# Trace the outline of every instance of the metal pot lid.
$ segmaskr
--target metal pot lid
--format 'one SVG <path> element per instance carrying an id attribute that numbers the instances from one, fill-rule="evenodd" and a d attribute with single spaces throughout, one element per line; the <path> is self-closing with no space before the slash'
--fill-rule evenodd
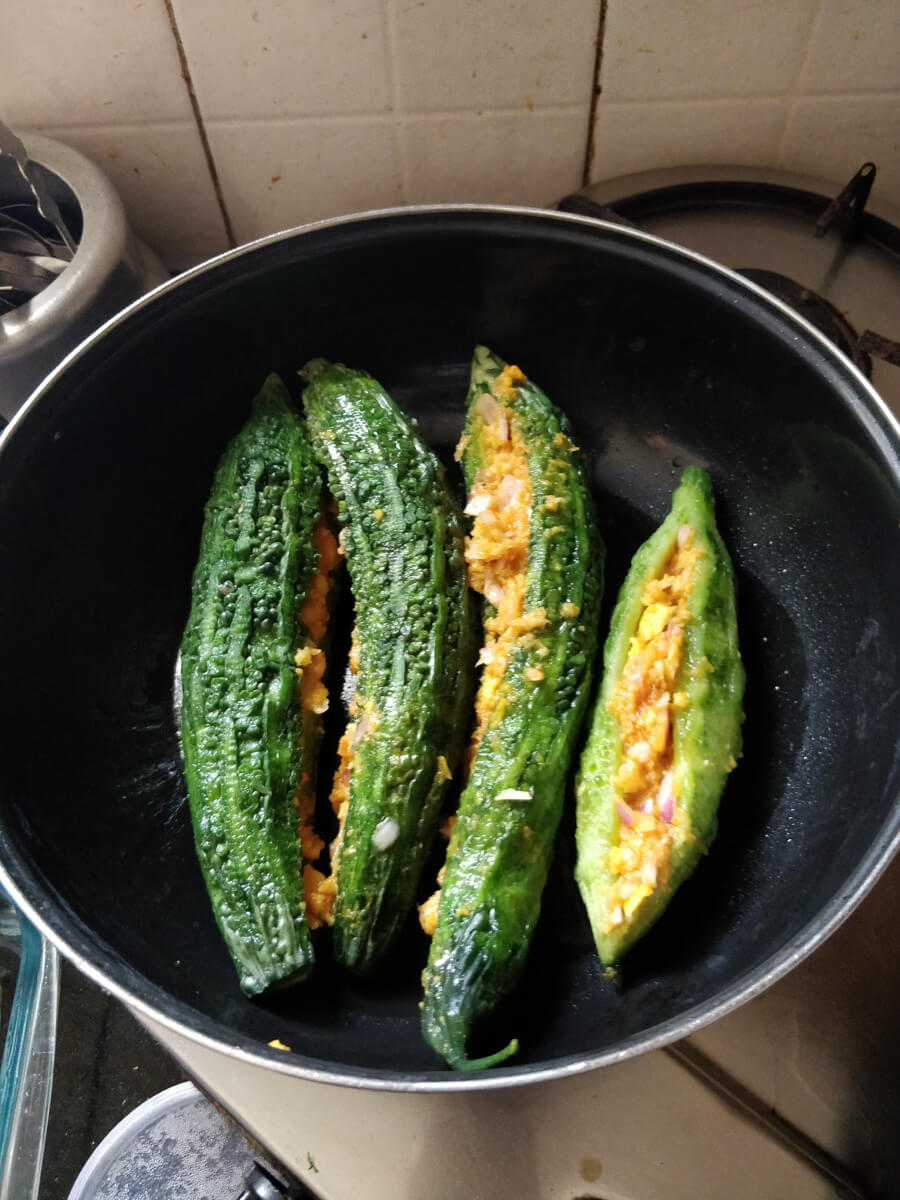
<path id="1" fill-rule="evenodd" d="M 900 342 L 900 215 L 878 200 L 875 165 L 866 163 L 846 185 L 787 172 L 738 166 L 688 166 L 638 173 L 598 182 L 558 202 L 561 210 L 622 221 L 696 251 L 742 273 L 783 300 L 827 334 L 867 375 L 896 415 L 900 415 L 900 367 L 894 365 Z"/>

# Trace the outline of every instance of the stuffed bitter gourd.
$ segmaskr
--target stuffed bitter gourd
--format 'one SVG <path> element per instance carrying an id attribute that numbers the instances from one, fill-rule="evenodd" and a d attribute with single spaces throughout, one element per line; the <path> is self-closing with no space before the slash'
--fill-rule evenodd
<path id="1" fill-rule="evenodd" d="M 310 797 L 321 712 L 327 701 L 321 681 L 323 663 L 318 644 L 325 624 L 329 535 L 320 522 L 321 476 L 303 422 L 291 408 L 285 387 L 271 375 L 254 401 L 252 416 L 228 447 L 218 467 L 206 509 L 181 660 L 183 697 L 181 731 L 195 845 L 215 915 L 245 990 L 249 995 L 305 977 L 314 962 L 305 916 L 298 811 L 309 844 Z"/>
<path id="2" fill-rule="evenodd" d="M 436 457 L 377 382 L 363 372 L 316 359 L 300 372 L 308 381 L 303 397 L 314 446 L 338 502 L 342 541 L 355 604 L 356 622 L 350 659 L 356 682 L 350 721 L 341 741 L 332 799 L 341 826 L 331 849 L 331 876 L 320 881 L 317 903 L 325 913 L 331 904 L 336 958 L 348 967 L 367 973 L 389 948 L 411 910 L 424 859 L 435 831 L 442 794 L 460 759 L 471 702 L 471 676 L 476 650 L 474 610 L 466 585 L 462 517 Z"/>
<path id="3" fill-rule="evenodd" d="M 613 965 L 659 916 L 678 887 L 690 874 L 715 837 L 719 795 L 740 751 L 744 675 L 738 647 L 734 576 L 728 553 L 716 528 L 710 480 L 700 468 L 685 470 L 665 522 L 636 553 L 617 600 L 604 653 L 604 676 L 577 782 L 577 877 L 602 962 Z"/>
<path id="4" fill-rule="evenodd" d="M 466 549 L 471 587 L 485 596 L 485 641 L 480 658 L 484 666 L 476 701 L 476 725 L 470 774 L 451 833 L 440 891 L 419 910 L 424 929 L 434 935 L 424 976 L 423 1031 L 426 1040 L 455 1068 L 477 1068 L 497 1064 L 516 1050 L 516 1042 L 486 1058 L 468 1060 L 465 1046 L 472 1026 L 511 990 L 521 971 L 537 919 L 565 791 L 568 765 L 588 698 L 588 688 L 596 646 L 603 554 L 591 499 L 565 419 L 517 367 L 507 366 L 483 346 L 475 351 L 461 454 L 470 496 L 465 511 L 475 519 Z"/>

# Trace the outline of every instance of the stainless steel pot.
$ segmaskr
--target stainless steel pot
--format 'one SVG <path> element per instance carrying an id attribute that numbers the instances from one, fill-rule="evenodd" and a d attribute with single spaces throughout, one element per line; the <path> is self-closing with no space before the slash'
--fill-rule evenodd
<path id="1" fill-rule="evenodd" d="M 42 379 L 80 341 L 124 306 L 170 276 L 158 259 L 131 231 L 119 196 L 105 175 L 79 152 L 53 139 L 30 133 L 27 137 L 28 156 L 42 168 L 50 192 L 71 225 L 81 231 L 74 257 L 55 281 L 26 303 L 0 316 L 0 415 L 10 418 Z M 12 159 L 0 158 L 0 205 L 32 199 L 27 184 L 19 174 Z"/>
<path id="2" fill-rule="evenodd" d="M 281 234 L 223 256 L 158 289 L 85 342 L 41 387 L 0 443 L 0 620 L 8 631 L 0 708 L 0 876 L 42 930 L 87 973 L 155 1022 L 222 1051 L 306 1079 L 398 1090 L 485 1088 L 563 1076 L 617 1061 L 682 1037 L 756 995 L 818 945 L 846 917 L 887 863 L 900 841 L 897 745 L 900 661 L 900 429 L 869 384 L 822 336 L 763 291 L 702 258 L 642 233 L 572 216 L 514 209 L 440 208 L 369 214 Z M 312 983 L 261 1003 L 243 998 L 211 915 L 190 843 L 171 686 L 204 502 L 215 463 L 268 370 L 288 378 L 317 353 L 369 368 L 419 421 L 426 437 L 448 453 L 459 431 L 468 358 L 476 340 L 521 363 L 569 414 L 587 458 L 608 548 L 607 607 L 635 547 L 664 514 L 681 466 L 694 461 L 709 468 L 739 579 L 742 640 L 748 678 L 745 757 L 728 782 L 714 851 L 612 982 L 597 963 L 571 876 L 571 830 L 564 828 L 525 979 L 499 1019 L 521 1038 L 520 1060 L 478 1077 L 442 1071 L 419 1036 L 417 1003 L 424 946 L 413 925 L 384 974 L 368 984 L 344 977 L 328 962 L 327 945 Z"/>

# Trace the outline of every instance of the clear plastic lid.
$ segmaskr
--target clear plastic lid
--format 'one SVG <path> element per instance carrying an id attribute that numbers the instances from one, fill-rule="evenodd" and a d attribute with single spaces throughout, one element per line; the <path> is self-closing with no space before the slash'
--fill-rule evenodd
<path id="1" fill-rule="evenodd" d="M 12 1008 L 0 1065 L 0 1196 L 5 1200 L 37 1200 L 43 1159 L 53 1075 L 59 983 L 59 966 L 56 951 L 19 913 L 0 888 L 0 936 L 20 953 Z"/>

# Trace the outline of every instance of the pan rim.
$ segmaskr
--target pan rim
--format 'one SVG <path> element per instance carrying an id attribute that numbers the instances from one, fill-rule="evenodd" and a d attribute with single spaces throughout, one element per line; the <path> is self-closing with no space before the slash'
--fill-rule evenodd
<path id="1" fill-rule="evenodd" d="M 165 295 L 214 270 L 260 250 L 300 236 L 330 229 L 384 220 L 446 215 L 501 216 L 535 218 L 541 221 L 603 230 L 611 236 L 625 241 L 642 242 L 695 265 L 754 296 L 762 305 L 798 327 L 830 361 L 849 371 L 857 386 L 862 388 L 878 414 L 890 427 L 900 447 L 900 420 L 859 368 L 837 349 L 824 333 L 781 299 L 738 272 L 698 252 L 648 232 L 603 219 L 532 206 L 474 204 L 459 203 L 397 206 L 344 214 L 274 232 L 240 245 L 207 259 L 159 284 L 109 318 L 68 353 L 42 380 L 0 434 L 0 452 L 23 418 L 64 373 L 110 331 Z"/>
<path id="2" fill-rule="evenodd" d="M 67 913 L 63 904 L 34 898 L 47 890 L 21 860 L 15 864 L 26 883 L 24 890 L 7 865 L 20 857 L 0 829 L 0 881 L 25 915 L 80 971 L 140 1015 L 197 1044 L 240 1061 L 310 1081 L 377 1091 L 430 1093 L 488 1090 L 560 1079 L 613 1064 L 680 1039 L 727 1015 L 767 989 L 816 949 L 851 915 L 900 849 L 900 795 L 869 850 L 834 897 L 787 944 L 711 998 L 652 1028 L 635 1033 L 612 1049 L 554 1059 L 541 1063 L 497 1068 L 482 1075 L 437 1070 L 416 1072 L 345 1066 L 269 1048 L 176 999 L 124 962 L 123 974 L 145 984 L 149 996 L 139 994 L 71 944 L 84 939 L 76 917 Z M 760 308 L 796 329 L 836 371 L 853 384 L 855 393 L 847 402 L 881 448 L 900 458 L 900 423 L 871 383 L 819 330 L 763 288 L 709 258 L 657 236 L 595 218 L 545 209 L 510 205 L 440 204 L 380 209 L 330 218 L 267 235 L 207 260 L 161 284 L 113 316 L 73 349 L 36 388 L 0 437 L 0 464 L 21 423 L 64 374 L 113 330 L 169 292 L 252 253 L 308 233 L 387 220 L 414 220 L 430 216 L 514 217 L 604 231 L 613 241 L 637 241 L 691 265 L 734 290 L 755 298 Z M 101 959 L 111 958 L 98 938 L 93 943 Z"/>
<path id="3" fill-rule="evenodd" d="M 900 806 L 896 807 L 891 824 L 896 826 L 886 843 L 863 859 L 838 895 L 785 946 L 724 990 L 715 1001 L 705 1001 L 650 1029 L 630 1036 L 614 1049 L 548 1060 L 544 1063 L 495 1068 L 480 1074 L 440 1070 L 414 1072 L 338 1065 L 268 1047 L 243 1034 L 237 1033 L 147 981 L 149 991 L 166 999 L 174 1014 L 133 992 L 66 941 L 64 935 L 43 916 L 0 860 L 0 883 L 15 904 L 47 940 L 82 973 L 136 1014 L 203 1048 L 214 1051 L 246 1065 L 275 1070 L 282 1074 L 312 1082 L 379 1092 L 431 1094 L 509 1088 L 559 1080 L 617 1064 L 687 1038 L 733 1012 L 766 991 L 824 943 L 847 920 L 888 867 L 900 847 Z M 199 1016 L 204 1026 L 227 1031 L 230 1038 L 214 1036 L 186 1018 Z M 127 967 L 128 973 L 143 979 L 134 968 Z M 75 918 L 63 918 L 74 926 Z"/>

